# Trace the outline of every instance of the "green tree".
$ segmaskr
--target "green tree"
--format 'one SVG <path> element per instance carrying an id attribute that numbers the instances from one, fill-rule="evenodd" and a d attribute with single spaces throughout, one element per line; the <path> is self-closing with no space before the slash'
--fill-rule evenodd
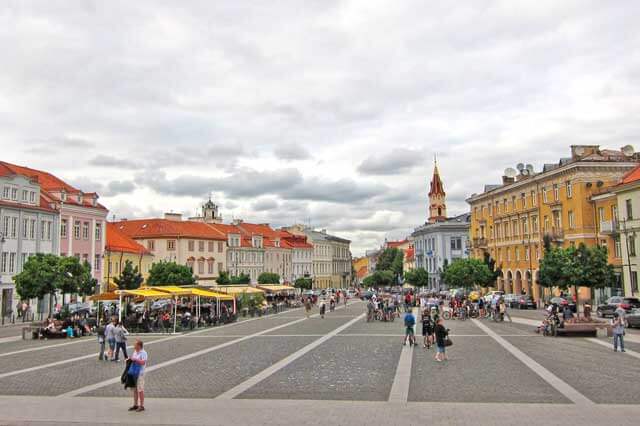
<path id="1" fill-rule="evenodd" d="M 114 278 L 114 281 L 120 290 L 131 290 L 139 288 L 142 283 L 143 283 L 144 279 L 142 275 L 139 271 L 137 266 L 134 266 L 130 260 L 126 260 L 119 277 Z"/>
<path id="2" fill-rule="evenodd" d="M 306 278 L 303 277 L 296 279 L 294 283 L 294 287 L 305 290 L 311 289 L 312 287 L 312 279 L 310 278 Z"/>
<path id="3" fill-rule="evenodd" d="M 39 253 L 29 257 L 25 263 L 22 271 L 14 277 L 17 292 L 22 299 L 29 299 L 34 298 L 41 299 L 48 295 L 52 295 L 55 291 L 55 284 L 58 271 L 58 256 L 51 254 L 43 254 Z M 50 309 L 52 304 L 50 302 Z"/>
<path id="4" fill-rule="evenodd" d="M 574 283 L 575 278 L 577 275 L 571 253 L 566 249 L 550 246 L 545 252 L 540 263 L 539 281 L 541 286 L 550 288 L 555 287 L 565 290 Z"/>
<path id="5" fill-rule="evenodd" d="M 227 285 L 231 283 L 230 276 L 229 278 L 229 273 L 225 271 L 220 271 L 218 278 L 216 280 L 217 284 L 220 285 Z"/>
<path id="6" fill-rule="evenodd" d="M 385 248 L 382 252 L 378 257 L 376 264 L 376 270 L 381 271 L 392 270 L 392 266 L 400 251 L 396 248 Z"/>
<path id="7" fill-rule="evenodd" d="M 270 272 L 262 272 L 258 277 L 258 283 L 261 284 L 279 284 L 280 282 L 280 278 L 279 274 Z"/>
<path id="8" fill-rule="evenodd" d="M 231 277 L 231 284 L 248 284 L 252 281 L 249 275 L 244 273 L 239 274 L 241 275 Z"/>
<path id="9" fill-rule="evenodd" d="M 392 271 L 386 270 L 376 270 L 374 273 L 364 278 L 363 283 L 364 287 L 371 287 L 375 288 L 384 287 L 389 287 L 395 284 L 395 276 Z"/>
<path id="10" fill-rule="evenodd" d="M 502 273 L 501 268 L 497 266 L 495 260 L 490 256 L 489 252 L 484 252 L 484 257 L 483 261 L 487 266 L 492 275 L 490 281 L 482 287 L 488 287 L 495 286 L 497 279 L 500 275 Z"/>
<path id="11" fill-rule="evenodd" d="M 417 268 L 412 270 L 407 271 L 404 276 L 406 282 L 414 286 L 419 287 L 427 287 L 429 284 L 429 276 L 427 271 L 423 268 Z"/>
<path id="12" fill-rule="evenodd" d="M 75 256 L 69 256 L 67 257 L 60 257 L 58 260 L 58 267 L 55 284 L 56 288 L 63 294 L 73 294 L 78 293 L 81 283 L 84 277 L 85 267 Z"/>
<path id="13" fill-rule="evenodd" d="M 476 286 L 485 286 L 492 280 L 492 273 L 484 262 L 478 259 L 469 258 L 467 259 L 455 259 L 442 273 L 442 279 L 450 288 L 461 287 L 470 289 Z"/>
<path id="14" fill-rule="evenodd" d="M 402 277 L 403 273 L 404 253 L 402 250 L 396 249 L 396 255 L 391 265 L 391 270 L 394 274 L 396 278 L 396 282 L 400 281 L 399 280 L 398 277 Z"/>
<path id="15" fill-rule="evenodd" d="M 147 281 L 150 286 L 181 285 L 192 285 L 196 284 L 196 280 L 191 269 L 185 265 L 180 265 L 174 262 L 169 262 L 161 261 L 158 263 L 154 263 L 149 272 L 149 276 Z"/>
<path id="16" fill-rule="evenodd" d="M 98 282 L 92 275 L 91 265 L 85 261 L 82 266 L 82 270 L 81 274 L 79 278 L 78 287 L 78 293 L 82 296 L 87 296 L 96 294 L 96 290 L 98 285 Z"/>

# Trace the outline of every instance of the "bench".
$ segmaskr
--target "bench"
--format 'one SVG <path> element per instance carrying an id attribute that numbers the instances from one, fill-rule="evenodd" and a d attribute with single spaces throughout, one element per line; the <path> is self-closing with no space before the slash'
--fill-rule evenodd
<path id="1" fill-rule="evenodd" d="M 564 327 L 559 327 L 555 330 L 557 335 L 575 335 L 596 337 L 599 330 L 606 330 L 608 337 L 610 333 L 611 326 L 605 323 L 595 322 L 590 323 L 564 323 Z"/>

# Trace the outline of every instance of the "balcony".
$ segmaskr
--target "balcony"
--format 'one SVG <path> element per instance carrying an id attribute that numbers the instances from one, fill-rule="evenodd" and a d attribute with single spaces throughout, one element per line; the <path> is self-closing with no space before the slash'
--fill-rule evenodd
<path id="1" fill-rule="evenodd" d="M 550 232 L 546 234 L 550 237 L 553 242 L 557 242 L 560 243 L 564 241 L 564 233 L 562 229 L 556 228 L 552 228 Z"/>
<path id="2" fill-rule="evenodd" d="M 618 225 L 617 221 L 613 220 L 608 220 L 610 221 L 600 221 L 599 224 L 600 233 L 602 234 L 609 235 L 614 235 L 618 233 Z"/>
<path id="3" fill-rule="evenodd" d="M 473 238 L 473 248 L 481 249 L 483 248 L 487 248 L 487 239 L 485 238 Z"/>

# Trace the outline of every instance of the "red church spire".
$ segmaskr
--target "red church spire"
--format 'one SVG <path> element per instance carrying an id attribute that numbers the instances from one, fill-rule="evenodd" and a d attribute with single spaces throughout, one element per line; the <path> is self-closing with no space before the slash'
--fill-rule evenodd
<path id="1" fill-rule="evenodd" d="M 437 165 L 437 160 L 434 158 L 434 168 L 433 175 L 430 186 L 430 190 L 428 194 L 429 198 L 429 216 L 428 221 L 432 223 L 446 220 L 446 195 Z"/>
<path id="2" fill-rule="evenodd" d="M 434 166 L 434 170 L 432 178 L 430 185 L 430 190 L 428 194 L 430 196 L 438 195 L 445 196 L 446 194 L 444 190 L 443 184 L 439 174 L 439 171 L 437 165 L 437 161 Z"/>

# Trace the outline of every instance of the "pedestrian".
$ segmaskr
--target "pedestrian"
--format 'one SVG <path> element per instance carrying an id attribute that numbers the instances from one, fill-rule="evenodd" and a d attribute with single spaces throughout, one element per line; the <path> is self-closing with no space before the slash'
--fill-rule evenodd
<path id="1" fill-rule="evenodd" d="M 129 408 L 129 411 L 135 411 L 140 412 L 145 411 L 144 402 L 144 383 L 145 385 L 144 375 L 148 357 L 147 353 L 143 348 L 143 342 L 140 340 L 136 340 L 134 347 L 134 351 L 130 359 L 132 365 L 128 368 L 131 375 L 135 375 L 136 383 L 135 387 L 133 389 L 133 406 Z"/>
<path id="2" fill-rule="evenodd" d="M 625 352 L 624 345 L 624 337 L 625 329 L 624 320 L 618 313 L 614 313 L 614 316 L 611 322 L 613 335 L 613 348 L 614 352 L 617 352 L 618 344 L 619 344 L 621 352 Z"/>
<path id="3" fill-rule="evenodd" d="M 436 348 L 435 361 L 441 362 L 447 360 L 446 352 L 445 347 L 446 341 L 448 334 L 448 330 L 444 326 L 444 321 L 441 319 L 439 319 L 436 324 L 434 331 L 436 343 Z"/>
<path id="4" fill-rule="evenodd" d="M 97 328 L 97 336 L 100 349 L 99 358 L 100 361 L 107 360 L 107 358 L 105 355 L 105 327 L 101 326 Z"/>
<path id="5" fill-rule="evenodd" d="M 105 328 L 105 337 L 109 348 L 107 354 L 109 359 L 113 359 L 116 344 L 115 339 L 115 318 L 112 318 Z"/>
<path id="6" fill-rule="evenodd" d="M 513 321 L 512 320 L 507 310 L 507 307 L 504 298 L 500 297 L 499 307 L 500 317 L 501 321 L 504 321 L 504 317 L 508 318 L 511 323 Z"/>
<path id="7" fill-rule="evenodd" d="M 128 358 L 126 347 L 127 336 L 128 332 L 125 328 L 121 322 L 118 322 L 116 327 L 114 331 L 115 341 L 115 355 L 112 361 L 117 362 L 119 361 L 119 355 L 121 349 L 123 353 L 124 359 Z"/>
<path id="8" fill-rule="evenodd" d="M 326 301 L 323 297 L 323 299 L 320 299 L 319 304 L 320 316 L 323 320 L 325 315 L 326 309 Z"/>
<path id="9" fill-rule="evenodd" d="M 621 320 L 622 324 L 626 326 L 626 310 L 619 305 L 618 306 L 614 312 L 615 314 L 619 314 L 618 315 Z"/>
<path id="10" fill-rule="evenodd" d="M 304 299 L 305 314 L 307 319 L 310 318 L 310 314 L 312 307 L 311 302 L 309 297 L 308 297 Z"/>
<path id="11" fill-rule="evenodd" d="M 406 345 L 408 339 L 411 347 L 415 344 L 415 332 L 414 327 L 416 324 L 416 319 L 411 309 L 405 315 L 404 320 L 405 332 L 405 336 L 403 341 L 403 345 Z"/>
<path id="12" fill-rule="evenodd" d="M 432 319 L 429 310 L 425 309 L 422 315 L 422 329 L 423 343 L 423 347 L 429 349 L 432 343 L 432 337 L 434 330 Z"/>

